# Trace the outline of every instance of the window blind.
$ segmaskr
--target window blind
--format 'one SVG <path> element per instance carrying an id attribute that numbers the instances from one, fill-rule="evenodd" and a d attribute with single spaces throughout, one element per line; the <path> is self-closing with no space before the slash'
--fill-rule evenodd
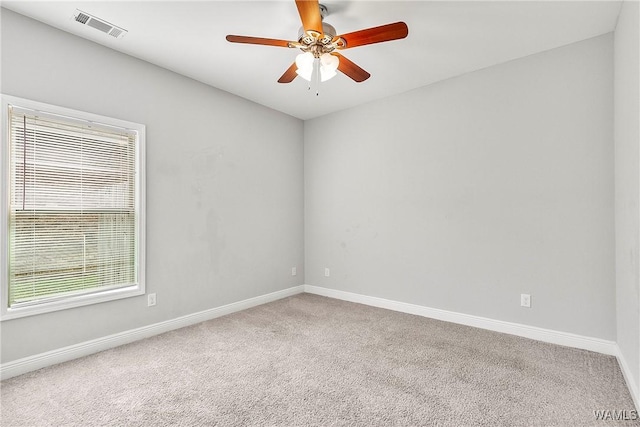
<path id="1" fill-rule="evenodd" d="M 137 132 L 133 131 L 11 106 L 9 110 L 10 150 L 9 273 L 9 307 L 29 305 L 79 294 L 90 293 L 134 285 L 136 281 L 136 146 Z"/>

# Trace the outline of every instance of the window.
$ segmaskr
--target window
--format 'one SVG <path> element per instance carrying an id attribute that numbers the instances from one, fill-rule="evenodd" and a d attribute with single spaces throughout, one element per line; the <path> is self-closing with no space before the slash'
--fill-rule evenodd
<path id="1" fill-rule="evenodd" d="M 8 96 L 3 96 L 2 105 L 5 141 L 2 145 L 3 178 L 2 293 L 2 320 L 132 296 L 144 294 L 144 218 L 143 169 L 145 126 Z"/>

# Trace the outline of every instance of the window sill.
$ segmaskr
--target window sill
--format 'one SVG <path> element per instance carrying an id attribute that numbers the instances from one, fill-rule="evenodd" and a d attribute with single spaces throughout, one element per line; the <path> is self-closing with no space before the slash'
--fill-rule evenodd
<path id="1" fill-rule="evenodd" d="M 142 295 L 146 292 L 143 285 L 139 284 L 123 288 L 120 288 L 102 292 L 75 296 L 56 301 L 44 302 L 36 304 L 13 308 L 4 308 L 0 314 L 0 321 L 4 321 L 62 310 L 110 301 Z"/>

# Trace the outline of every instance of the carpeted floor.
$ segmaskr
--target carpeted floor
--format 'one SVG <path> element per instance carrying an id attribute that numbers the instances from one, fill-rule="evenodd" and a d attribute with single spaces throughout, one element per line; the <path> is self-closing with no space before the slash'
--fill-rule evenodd
<path id="1" fill-rule="evenodd" d="M 594 410 L 623 410 L 630 416 L 634 406 L 615 358 L 609 356 L 307 294 L 302 294 L 11 379 L 1 382 L 1 426 L 174 426 L 254 425 L 303 426 L 311 425 L 390 426 L 575 426 L 640 425 L 639 421 L 601 421 L 595 419 Z"/>

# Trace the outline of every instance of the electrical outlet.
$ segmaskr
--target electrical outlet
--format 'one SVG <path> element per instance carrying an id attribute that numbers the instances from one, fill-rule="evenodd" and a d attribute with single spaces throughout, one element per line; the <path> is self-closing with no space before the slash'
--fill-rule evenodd
<path id="1" fill-rule="evenodd" d="M 325 277 L 330 277 L 330 270 L 329 268 L 325 268 L 325 272 L 324 273 Z"/>
<path id="2" fill-rule="evenodd" d="M 521 306 L 524 307 L 530 308 L 531 306 L 531 296 L 528 294 L 521 294 Z"/>
<path id="3" fill-rule="evenodd" d="M 298 275 L 297 274 L 297 270 L 296 267 L 292 267 L 291 271 L 291 275 L 294 276 Z"/>
<path id="4" fill-rule="evenodd" d="M 155 293 L 151 293 L 149 294 L 148 295 L 148 307 L 155 306 L 156 304 L 156 295 Z"/>

